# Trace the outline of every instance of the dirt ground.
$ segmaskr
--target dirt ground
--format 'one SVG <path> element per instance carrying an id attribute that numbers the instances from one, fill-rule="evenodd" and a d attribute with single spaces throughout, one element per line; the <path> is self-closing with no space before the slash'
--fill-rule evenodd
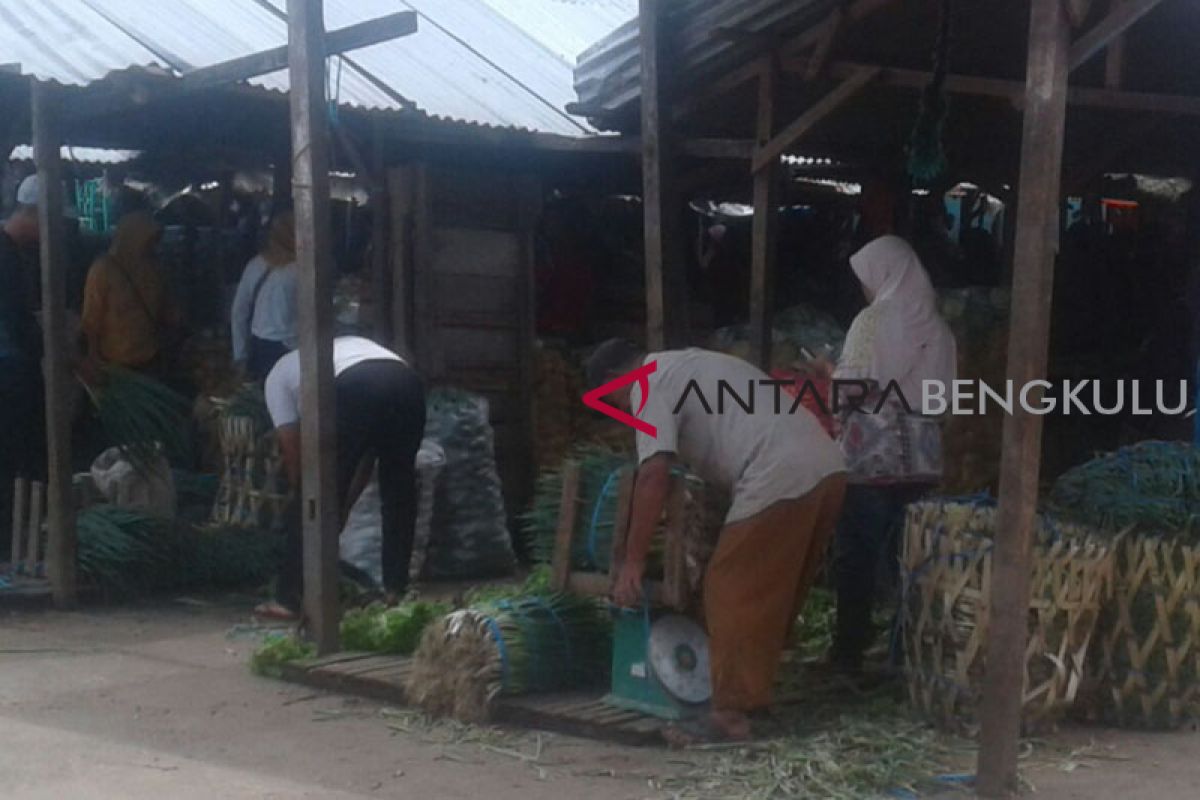
<path id="1" fill-rule="evenodd" d="M 429 729 L 406 716 L 372 703 L 319 693 L 250 675 L 245 662 L 255 644 L 244 604 L 165 601 L 153 608 L 6 614 L 0 621 L 0 770 L 5 798 L 173 798 L 429 798 L 433 800 L 486 797 L 490 800 L 549 798 L 629 800 L 670 796 L 657 787 L 656 779 L 678 769 L 676 756 L 656 749 L 631 749 L 529 733 L 492 734 L 475 730 Z M 1072 730 L 1055 739 L 1052 758 L 1035 759 L 1025 776 L 1045 798 L 1192 798 L 1200 785 L 1200 734 L 1133 735 L 1114 731 Z M 1062 755 L 1080 746 L 1091 755 L 1075 759 Z"/>

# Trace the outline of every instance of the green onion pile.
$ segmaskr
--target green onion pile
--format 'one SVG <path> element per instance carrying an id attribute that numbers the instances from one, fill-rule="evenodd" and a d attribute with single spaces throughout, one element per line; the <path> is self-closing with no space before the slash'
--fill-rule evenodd
<path id="1" fill-rule="evenodd" d="M 316 657 L 316 646 L 293 635 L 277 634 L 267 638 L 251 657 L 250 666 L 252 673 L 266 677 L 281 678 L 283 665 L 293 661 Z"/>
<path id="2" fill-rule="evenodd" d="M 604 571 L 608 569 L 617 509 L 617 486 L 620 468 L 634 465 L 628 458 L 607 448 L 596 445 L 584 445 L 575 449 L 570 458 L 581 467 L 575 526 L 576 533 L 572 543 L 572 566 L 579 569 Z M 561 502 L 563 483 L 563 469 L 545 470 L 539 475 L 530 509 L 521 516 L 520 521 L 534 559 L 548 563 L 552 558 Z"/>
<path id="3" fill-rule="evenodd" d="M 185 464 L 191 459 L 190 406 L 189 401 L 160 382 L 130 370 L 107 365 L 103 370 L 103 378 L 96 387 L 84 385 L 95 407 L 102 426 L 108 436 L 135 468 L 145 473 L 153 472 L 161 453 L 174 464 Z"/>
<path id="4" fill-rule="evenodd" d="M 1200 542 L 1200 450 L 1184 442 L 1147 441 L 1104 454 L 1063 474 L 1055 483 L 1049 497 L 1049 508 L 1064 518 L 1090 525 L 1110 534 L 1131 530 L 1141 533 L 1160 534 L 1191 543 Z"/>
<path id="5" fill-rule="evenodd" d="M 469 721 L 486 720 L 495 697 L 576 688 L 604 682 L 611 664 L 611 625 L 606 611 L 595 599 L 559 594 L 492 601 L 452 613 L 427 628 L 414 658 L 414 666 L 408 689 L 410 699 L 434 715 L 449 715 Z"/>
<path id="6" fill-rule="evenodd" d="M 141 512 L 109 505 L 97 505 L 80 512 L 77 518 L 77 566 L 80 579 L 116 593 L 127 594 L 162 587 L 174 565 L 177 542 L 166 522 Z"/>

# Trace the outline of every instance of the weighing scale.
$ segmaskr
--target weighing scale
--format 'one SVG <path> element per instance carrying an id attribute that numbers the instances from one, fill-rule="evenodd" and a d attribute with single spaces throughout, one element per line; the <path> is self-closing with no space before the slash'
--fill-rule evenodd
<path id="1" fill-rule="evenodd" d="M 680 720 L 694 716 L 704 708 L 711 696 L 708 640 L 705 632 L 694 620 L 679 614 L 668 613 L 653 617 L 649 610 L 615 609 L 614 614 L 614 637 L 611 692 L 605 697 L 606 704 L 669 720 Z"/>

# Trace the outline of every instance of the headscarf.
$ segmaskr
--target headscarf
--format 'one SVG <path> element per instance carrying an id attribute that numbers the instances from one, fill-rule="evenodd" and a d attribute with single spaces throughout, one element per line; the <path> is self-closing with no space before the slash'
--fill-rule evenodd
<path id="1" fill-rule="evenodd" d="M 279 267 L 294 263 L 296 259 L 295 228 L 294 216 L 291 211 L 280 213 L 272 219 L 268 233 L 267 241 L 260 254 L 269 267 Z"/>
<path id="2" fill-rule="evenodd" d="M 920 408 L 923 380 L 939 380 L 948 385 L 957 375 L 956 346 L 952 332 L 937 310 L 935 293 L 926 272 L 913 248 L 899 236 L 887 235 L 871 241 L 850 258 L 851 267 L 870 297 L 870 305 L 855 318 L 848 333 L 842 356 L 834 373 L 836 379 L 871 379 L 883 387 L 895 380 L 911 407 Z"/>
<path id="3" fill-rule="evenodd" d="M 95 262 L 88 274 L 84 294 L 82 326 L 94 350 L 103 360 L 130 367 L 139 367 L 152 361 L 164 344 L 160 340 L 163 326 L 168 323 L 167 295 L 154 248 L 162 229 L 147 212 L 131 212 L 121 218 L 108 252 Z"/>
<path id="4" fill-rule="evenodd" d="M 123 216 L 119 223 L 106 257 L 137 281 L 150 274 L 158 278 L 158 265 L 155 252 L 155 245 L 162 232 L 162 228 L 147 211 L 136 211 Z"/>

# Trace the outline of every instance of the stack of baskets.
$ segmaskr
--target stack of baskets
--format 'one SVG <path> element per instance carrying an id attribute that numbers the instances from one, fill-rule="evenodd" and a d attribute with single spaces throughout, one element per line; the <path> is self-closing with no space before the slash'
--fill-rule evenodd
<path id="1" fill-rule="evenodd" d="M 1056 513 L 1094 526 L 1112 537 L 1115 554 L 1115 591 L 1101 618 L 1094 662 L 1094 714 L 1125 727 L 1172 728 L 1200 718 L 1200 451 L 1186 443 L 1148 441 L 1102 455 L 1061 475 L 1050 494 L 1050 506 Z"/>
<path id="2" fill-rule="evenodd" d="M 986 500 L 938 500 L 914 504 L 908 508 L 902 564 L 905 576 L 902 625 L 910 699 L 915 707 L 942 727 L 969 732 L 974 726 L 985 668 L 992 569 L 992 542 L 996 525 L 995 506 Z M 1087 529 L 1059 524 L 1047 517 L 1040 517 L 1034 557 L 1023 697 L 1023 726 L 1028 732 L 1054 723 L 1074 704 L 1083 683 L 1099 616 L 1112 587 L 1113 555 L 1108 544 L 1088 535 Z"/>

